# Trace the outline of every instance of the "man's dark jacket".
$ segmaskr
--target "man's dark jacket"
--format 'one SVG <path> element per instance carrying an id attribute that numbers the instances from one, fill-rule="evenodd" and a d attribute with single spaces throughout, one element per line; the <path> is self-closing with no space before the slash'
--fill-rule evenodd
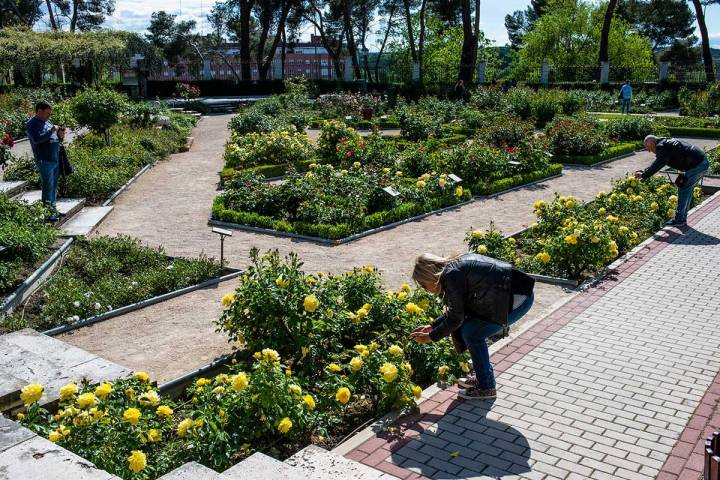
<path id="1" fill-rule="evenodd" d="M 446 311 L 432 324 L 433 329 L 430 335 L 433 342 L 452 334 L 457 349 L 460 342 L 464 348 L 459 333 L 459 329 L 466 318 L 474 318 L 502 325 L 507 325 L 508 314 L 512 309 L 514 295 L 531 296 L 534 286 L 534 279 L 504 262 L 485 256 L 471 253 L 462 256 L 447 265 L 440 279 Z"/>
<path id="2" fill-rule="evenodd" d="M 656 159 L 648 168 L 643 171 L 642 178 L 647 179 L 659 171 L 664 166 L 668 166 L 679 171 L 686 171 L 697 166 L 706 158 L 705 153 L 702 149 L 688 142 L 673 138 L 661 138 L 657 140 L 656 151 Z"/>
<path id="3" fill-rule="evenodd" d="M 26 122 L 26 133 L 31 145 L 35 160 L 48 162 L 55 160 L 52 142 L 57 142 L 57 137 L 52 137 L 55 133 L 52 128 L 53 123 L 43 121 L 34 116 Z"/>

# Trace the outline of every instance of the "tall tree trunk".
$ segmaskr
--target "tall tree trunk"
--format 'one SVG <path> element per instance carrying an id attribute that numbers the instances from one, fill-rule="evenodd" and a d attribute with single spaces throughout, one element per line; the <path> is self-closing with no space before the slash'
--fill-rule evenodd
<path id="1" fill-rule="evenodd" d="M 598 66 L 601 70 L 603 62 L 607 62 L 609 59 L 609 36 L 612 20 L 617 3 L 617 0 L 610 0 L 605 13 L 601 34 L 599 50 Z"/>
<path id="2" fill-rule="evenodd" d="M 406 22 L 407 31 L 410 48 L 411 57 L 413 64 L 419 63 L 417 50 L 416 48 L 413 30 L 412 19 L 410 8 L 410 0 L 403 0 L 403 4 Z"/>
<path id="3" fill-rule="evenodd" d="M 474 30 L 475 46 L 473 56 L 477 61 L 479 49 L 480 27 L 481 0 L 475 0 Z"/>
<path id="4" fill-rule="evenodd" d="M 715 75 L 713 62 L 710 48 L 709 39 L 703 8 L 700 0 L 691 0 L 694 6 L 699 29 L 701 34 L 702 52 L 703 60 L 706 76 L 706 80 L 709 82 L 715 82 Z"/>
<path id="5" fill-rule="evenodd" d="M 421 84 L 424 80 L 424 50 L 426 33 L 425 16 L 426 14 L 427 0 L 422 0 L 420 9 L 419 14 L 419 30 L 418 53 L 417 55 L 419 67 L 419 80 Z"/>
<path id="6" fill-rule="evenodd" d="M 252 76 L 251 71 L 251 56 L 250 27 L 251 13 L 254 2 L 254 0 L 241 0 L 240 5 L 240 62 L 241 78 L 244 80 L 251 80 Z"/>
<path id="7" fill-rule="evenodd" d="M 79 0 L 72 0 L 72 13 L 70 25 L 70 30 L 71 32 L 75 32 L 77 23 L 78 15 L 78 4 Z"/>
<path id="8" fill-rule="evenodd" d="M 467 86 L 472 80 L 475 63 L 474 59 L 475 45 L 476 41 L 473 34 L 473 26 L 471 16 L 470 0 L 462 0 L 463 43 L 461 53 L 459 73 L 459 79 L 464 81 Z"/>
<path id="9" fill-rule="evenodd" d="M 291 1 L 285 0 L 282 7 L 281 14 L 273 41 L 269 49 L 268 54 L 264 57 L 259 57 L 258 66 L 260 79 L 263 80 L 267 79 L 267 75 L 270 70 L 278 46 L 284 31 L 287 18 L 289 14 Z M 263 51 L 264 49 L 264 41 L 263 43 Z"/>
<path id="10" fill-rule="evenodd" d="M 45 0 L 46 5 L 48 10 L 48 14 L 52 30 L 58 30 L 58 26 L 52 7 L 51 0 Z"/>
<path id="11" fill-rule="evenodd" d="M 353 78 L 358 79 L 360 78 L 360 70 L 357 53 L 357 49 L 354 37 L 354 30 L 352 26 L 352 16 L 353 0 L 343 0 L 343 19 L 346 36 L 348 52 L 350 54 L 353 70 Z"/>
<path id="12" fill-rule="evenodd" d="M 390 10 L 388 13 L 387 28 L 381 44 L 380 49 L 376 58 L 375 63 L 375 79 L 376 83 L 380 83 L 379 74 L 379 67 L 381 60 L 381 58 L 388 40 L 390 32 L 391 32 L 393 25 L 392 23 L 396 8 L 396 4 L 393 2 Z"/>

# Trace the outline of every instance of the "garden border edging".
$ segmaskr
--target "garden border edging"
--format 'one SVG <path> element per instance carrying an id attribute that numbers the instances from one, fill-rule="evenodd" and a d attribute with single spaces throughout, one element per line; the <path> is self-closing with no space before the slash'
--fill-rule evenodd
<path id="1" fill-rule="evenodd" d="M 43 331 L 41 333 L 52 337 L 74 330 L 88 326 L 137 310 L 204 288 L 215 285 L 234 278 L 242 274 L 244 270 L 226 267 L 227 273 L 218 277 L 212 278 L 203 282 L 180 289 L 169 292 L 109 311 L 105 313 L 84 319 L 70 324 L 66 324 Z"/>

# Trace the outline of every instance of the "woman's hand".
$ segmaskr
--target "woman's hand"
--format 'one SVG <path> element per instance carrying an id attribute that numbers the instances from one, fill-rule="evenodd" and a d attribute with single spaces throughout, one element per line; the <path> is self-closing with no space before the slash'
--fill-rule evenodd
<path id="1" fill-rule="evenodd" d="M 416 342 L 420 344 L 424 344 L 431 343 L 432 341 L 429 334 L 432 330 L 432 325 L 425 325 L 415 329 L 410 335 Z"/>

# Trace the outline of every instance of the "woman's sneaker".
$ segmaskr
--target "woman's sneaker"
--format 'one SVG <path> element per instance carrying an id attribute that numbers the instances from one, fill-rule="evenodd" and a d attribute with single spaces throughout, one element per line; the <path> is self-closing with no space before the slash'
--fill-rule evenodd
<path id="1" fill-rule="evenodd" d="M 458 397 L 462 399 L 472 400 L 479 399 L 491 399 L 496 398 L 497 394 L 496 389 L 482 389 L 475 387 L 472 388 L 462 389 L 458 392 Z"/>
<path id="2" fill-rule="evenodd" d="M 476 377 L 474 373 L 470 373 L 465 377 L 460 377 L 457 382 L 460 387 L 467 388 L 473 388 L 477 386 L 477 381 Z"/>

